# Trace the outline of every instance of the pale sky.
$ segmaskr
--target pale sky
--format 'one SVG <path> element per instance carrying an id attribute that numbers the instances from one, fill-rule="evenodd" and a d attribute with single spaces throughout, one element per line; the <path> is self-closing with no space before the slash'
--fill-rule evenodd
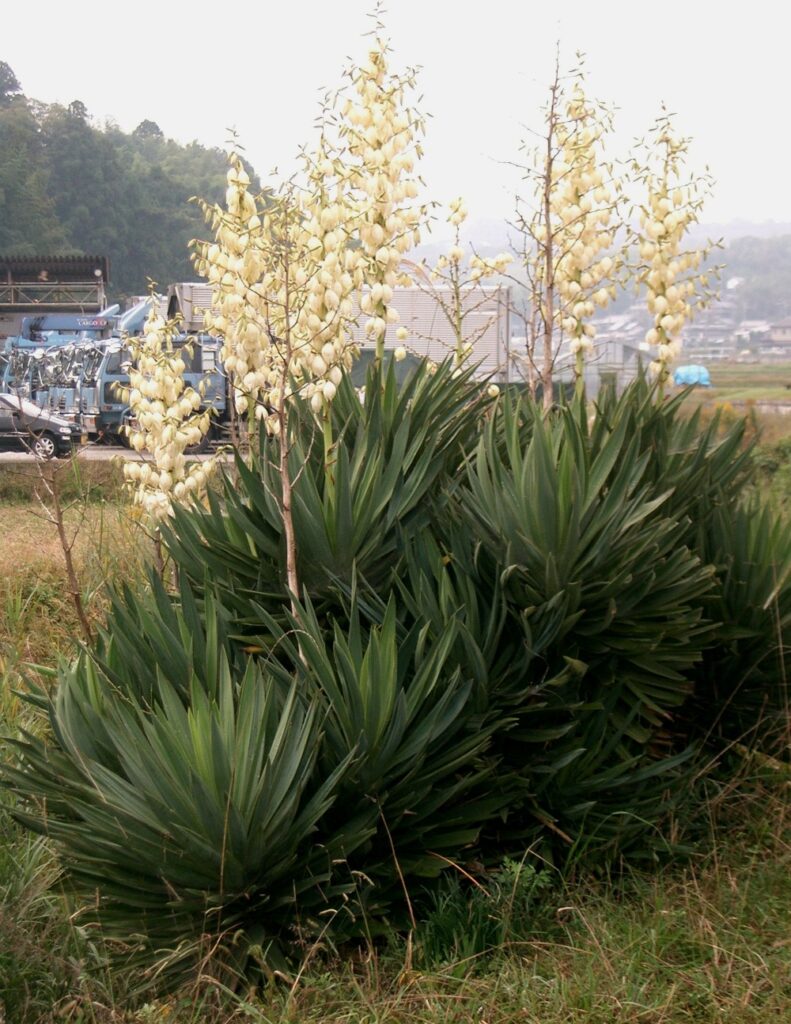
<path id="1" fill-rule="evenodd" d="M 393 48 L 392 68 L 420 65 L 421 109 L 430 115 L 422 170 L 428 198 L 443 201 L 464 194 L 473 219 L 503 220 L 512 214 L 516 173 L 504 164 L 515 159 L 527 126 L 541 128 L 540 110 L 551 77 L 556 40 L 560 42 L 562 66 L 570 66 L 578 49 L 587 55 L 589 94 L 619 107 L 611 156 L 627 155 L 632 139 L 648 130 L 663 101 L 675 112 L 677 129 L 694 138 L 694 168 L 709 166 L 718 183 L 702 220 L 709 222 L 736 220 L 791 222 L 791 150 L 789 62 L 791 11 L 784 2 L 761 0 L 738 4 L 725 0 L 665 0 L 660 4 L 570 0 L 558 5 L 517 0 L 390 0 L 386 19 Z M 108 0 L 102 4 L 39 0 L 3 5 L 0 57 L 12 66 L 27 95 L 46 102 L 84 101 L 94 119 L 113 118 L 125 131 L 149 117 L 174 139 L 223 146 L 232 126 L 263 179 L 272 167 L 291 172 L 299 145 L 311 142 L 321 89 L 339 86 L 348 57 L 364 58 L 371 0 L 238 0 L 207 3 L 202 0 Z"/>

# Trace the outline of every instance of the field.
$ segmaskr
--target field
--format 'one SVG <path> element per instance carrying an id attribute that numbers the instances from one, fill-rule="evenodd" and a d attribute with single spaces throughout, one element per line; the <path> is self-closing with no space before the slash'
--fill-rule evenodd
<path id="1" fill-rule="evenodd" d="M 709 366 L 713 386 L 709 389 L 698 388 L 691 392 L 687 400 L 690 406 L 701 405 L 709 414 L 718 408 L 726 422 L 731 422 L 739 416 L 746 416 L 750 422 L 751 433 L 758 433 L 763 444 L 771 444 L 791 435 L 791 364 L 723 363 Z"/>
<path id="2" fill-rule="evenodd" d="M 725 788 L 708 781 L 708 816 L 676 835 L 679 849 L 671 861 L 600 877 L 572 870 L 563 880 L 552 872 L 516 874 L 510 887 L 451 884 L 408 937 L 391 936 L 350 948 L 312 947 L 300 975 L 279 977 L 266 990 L 230 993 L 211 984 L 211 962 L 188 990 L 166 1000 L 135 1003 L 131 995 L 140 979 L 107 973 L 102 936 L 83 928 L 58 886 L 59 869 L 48 844 L 21 831 L 0 804 L 0 1008 L 5 1004 L 5 1023 L 180 1024 L 234 1020 L 273 1024 L 590 1024 L 759 1024 L 791 1017 L 791 772 L 776 761 L 732 750 L 737 779 Z M 0 732 L 13 736 L 18 729 L 45 730 L 46 722 L 18 696 L 30 679 L 47 686 L 58 656 L 72 653 L 79 629 L 55 529 L 35 495 L 42 490 L 36 468 L 1 468 L 0 523 L 3 539 L 3 573 L 0 582 Z M 151 546 L 121 501 L 116 468 L 99 464 L 60 471 L 60 485 L 81 595 L 92 627 L 101 621 L 107 581 L 135 577 L 151 557 Z M 765 477 L 778 491 L 780 505 L 788 501 L 787 464 L 780 464 Z M 780 424 L 767 450 L 779 447 L 791 428 L 784 435 Z M 727 385 L 705 399 L 726 402 Z"/>
<path id="3" fill-rule="evenodd" d="M 774 401 L 791 404 L 791 363 L 723 363 L 711 365 L 712 394 L 716 396 L 717 400 Z"/>

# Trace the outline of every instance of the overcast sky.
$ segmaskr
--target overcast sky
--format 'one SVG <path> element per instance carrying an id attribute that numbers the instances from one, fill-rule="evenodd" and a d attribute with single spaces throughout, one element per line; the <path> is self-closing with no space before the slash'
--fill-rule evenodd
<path id="1" fill-rule="evenodd" d="M 502 219 L 510 215 L 516 174 L 504 164 L 516 158 L 527 127 L 540 127 L 540 111 L 551 76 L 556 41 L 560 42 L 562 64 L 570 65 L 578 49 L 587 54 L 589 93 L 618 106 L 617 131 L 611 155 L 627 154 L 633 138 L 646 132 L 664 101 L 677 115 L 678 130 L 694 137 L 694 166 L 709 165 L 718 183 L 703 220 L 791 221 L 789 48 L 791 9 L 779 0 L 735 4 L 727 0 L 663 0 L 661 4 L 568 0 L 561 5 L 514 0 L 391 0 L 387 17 L 395 68 L 419 64 L 423 111 L 431 115 L 422 170 L 429 197 L 444 201 L 460 193 L 466 197 L 472 218 Z M 94 119 L 112 118 L 126 131 L 148 117 L 175 139 L 222 146 L 234 126 L 262 178 L 273 166 L 290 171 L 299 144 L 310 141 L 321 89 L 339 85 L 347 57 L 363 57 L 371 0 L 238 0 L 209 3 L 198 0 L 107 0 L 102 4 L 39 0 L 3 5 L 0 57 L 12 66 L 27 95 L 46 102 L 83 101 Z"/>

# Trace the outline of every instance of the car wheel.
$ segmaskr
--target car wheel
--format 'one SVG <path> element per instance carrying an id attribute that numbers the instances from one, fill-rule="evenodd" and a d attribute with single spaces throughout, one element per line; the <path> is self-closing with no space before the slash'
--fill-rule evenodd
<path id="1" fill-rule="evenodd" d="M 33 452 L 37 459 L 45 460 L 49 460 L 55 457 L 57 450 L 56 439 L 50 434 L 45 432 L 37 436 L 32 446 Z"/>

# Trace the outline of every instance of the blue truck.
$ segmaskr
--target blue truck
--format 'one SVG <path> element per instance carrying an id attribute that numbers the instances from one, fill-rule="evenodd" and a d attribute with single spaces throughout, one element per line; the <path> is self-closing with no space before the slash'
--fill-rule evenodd
<path id="1" fill-rule="evenodd" d="M 18 394 L 78 424 L 84 438 L 124 443 L 126 436 L 124 428 L 130 421 L 130 411 L 121 390 L 129 385 L 130 354 L 124 339 L 141 333 L 151 307 L 151 297 L 143 297 L 122 313 L 114 306 L 94 316 L 55 314 L 25 318 L 19 336 L 7 339 L 0 368 L 0 390 Z M 204 311 L 210 301 L 210 291 L 206 285 L 188 282 L 171 286 L 166 297 L 158 299 L 161 311 L 171 317 L 180 315 L 184 329 L 173 341 L 184 353 L 186 383 L 194 388 L 203 387 L 203 407 L 214 409 L 212 435 L 220 436 L 230 414 L 227 381 L 219 360 L 220 342 L 202 331 Z"/>

